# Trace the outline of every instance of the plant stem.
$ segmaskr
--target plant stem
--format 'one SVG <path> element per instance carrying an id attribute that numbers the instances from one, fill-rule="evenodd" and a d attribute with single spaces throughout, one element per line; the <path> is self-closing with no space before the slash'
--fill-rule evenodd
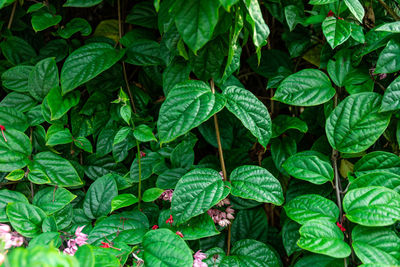
<path id="1" fill-rule="evenodd" d="M 223 155 L 223 151 L 220 138 L 220 134 L 218 121 L 217 116 L 218 115 L 214 114 L 214 122 L 218 147 L 219 156 L 221 167 L 223 173 L 223 177 L 224 181 L 229 181 L 227 174 Z M 227 249 L 227 255 L 229 256 L 231 248 L 231 224 L 229 224 L 228 227 Z M 213 79 L 211 79 L 210 84 L 211 90 L 214 95 L 215 93 L 215 87 Z"/>
<path id="2" fill-rule="evenodd" d="M 139 174 L 138 181 L 138 210 L 140 211 L 142 195 L 141 194 L 141 157 L 140 144 L 138 140 L 136 139 L 137 154 L 138 164 Z M 131 118 L 132 129 L 135 130 L 135 125 L 133 119 Z"/>
<path id="3" fill-rule="evenodd" d="M 216 135 L 218 147 L 219 156 L 221 167 L 223 173 L 224 179 L 226 182 L 228 179 L 227 173 L 226 171 L 225 164 L 224 160 L 222 147 L 220 138 L 220 134 L 218 121 L 217 116 L 218 115 L 214 114 L 214 120 Z M 214 95 L 215 93 L 215 88 L 213 78 L 210 82 L 211 90 Z"/>
<path id="4" fill-rule="evenodd" d="M 124 78 L 131 104 L 133 112 L 136 114 L 137 112 L 134 102 L 133 96 L 131 91 L 130 88 L 126 70 L 126 66 L 124 61 L 122 61 L 123 72 Z M 121 9 L 120 0 L 117 1 L 118 15 L 118 21 L 119 39 L 121 39 L 123 34 L 122 25 L 121 13 Z M 122 48 L 122 45 L 119 41 L 119 47 Z"/>
<path id="5" fill-rule="evenodd" d="M 400 17 L 396 14 L 394 10 L 389 7 L 383 0 L 378 0 L 378 1 L 389 14 L 394 19 L 397 21 L 399 21 L 400 19 Z"/>
<path id="6" fill-rule="evenodd" d="M 12 25 L 13 20 L 15 13 L 17 5 L 17 2 L 19 1 L 15 1 L 13 5 L 12 11 L 10 17 L 8 24 L 7 29 L 10 29 Z"/>
<path id="7" fill-rule="evenodd" d="M 341 194 L 340 196 L 341 189 L 340 180 L 337 163 L 338 151 L 334 149 L 332 152 L 332 156 L 331 158 L 334 171 L 335 188 L 337 200 L 337 204 L 339 208 L 340 214 L 340 219 L 339 217 L 340 223 L 343 223 L 343 213 L 341 199 Z"/>

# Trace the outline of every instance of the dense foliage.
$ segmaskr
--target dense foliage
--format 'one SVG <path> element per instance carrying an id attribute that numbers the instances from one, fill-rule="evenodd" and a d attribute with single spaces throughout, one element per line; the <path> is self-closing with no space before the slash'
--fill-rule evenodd
<path id="1" fill-rule="evenodd" d="M 0 0 L 1 57 L 0 154 L 0 266 L 79 266 L 83 267 L 142 266 L 194 267 L 215 266 L 394 266 L 400 265 L 400 156 L 400 0 L 144 0 L 140 1 L 116 0 Z"/>

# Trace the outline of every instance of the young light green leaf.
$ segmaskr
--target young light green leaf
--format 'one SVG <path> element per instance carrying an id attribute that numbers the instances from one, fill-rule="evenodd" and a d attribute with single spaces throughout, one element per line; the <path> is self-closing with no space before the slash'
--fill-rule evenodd
<path id="1" fill-rule="evenodd" d="M 42 9 L 35 11 L 32 15 L 31 23 L 34 30 L 36 32 L 44 30 L 50 27 L 58 24 L 62 19 L 63 18 L 59 15 L 55 15 L 47 11 L 49 9 L 45 8 L 42 8 Z"/>
<path id="2" fill-rule="evenodd" d="M 319 195 L 313 194 L 305 194 L 297 197 L 293 199 L 284 206 L 284 208 L 288 217 L 293 220 L 300 224 L 304 224 L 309 221 L 317 219 L 320 220 L 326 220 L 335 223 L 339 216 L 339 210 L 337 206 L 334 202 L 323 197 Z"/>
<path id="3" fill-rule="evenodd" d="M 144 191 L 142 200 L 144 201 L 142 202 L 150 202 L 154 201 L 159 198 L 164 191 L 163 189 L 157 188 L 150 188 L 145 191 Z"/>
<path id="4" fill-rule="evenodd" d="M 115 64 L 124 54 L 124 52 L 119 50 L 114 49 L 111 45 L 104 43 L 90 43 L 77 49 L 69 55 L 65 62 L 61 71 L 61 79 L 60 79 L 62 91 L 62 96 L 92 79 Z"/>
<path id="5" fill-rule="evenodd" d="M 390 120 L 390 114 L 386 113 L 378 113 L 382 98 L 379 94 L 371 92 L 367 92 L 365 93 L 354 94 L 345 98 L 331 113 L 326 122 L 325 130 L 326 130 L 328 140 L 332 147 L 340 152 L 349 153 L 357 153 L 365 150 L 376 142 L 376 141 L 386 129 Z M 372 125 L 371 121 L 375 122 Z"/>
<path id="6" fill-rule="evenodd" d="M 18 181 L 24 178 L 25 176 L 25 171 L 21 169 L 17 169 L 15 170 L 14 170 L 8 174 L 5 178 L 8 180 L 13 181 Z"/>
<path id="7" fill-rule="evenodd" d="M 246 166 L 241 166 L 232 171 L 230 178 L 232 186 L 231 191 L 232 195 L 242 197 L 242 198 L 255 200 L 259 202 L 272 203 L 276 205 L 282 205 L 284 199 L 282 189 L 280 183 L 270 172 L 263 168 L 258 166 L 244 165 Z"/>
<path id="8" fill-rule="evenodd" d="M 351 249 L 348 244 L 344 240 L 344 236 L 338 226 L 333 222 L 325 220 L 311 220 L 304 224 L 299 230 L 300 234 L 300 238 L 297 243 L 299 247 L 312 252 L 321 254 L 329 256 L 336 258 L 344 258 L 348 257 L 351 253 Z"/>
<path id="9" fill-rule="evenodd" d="M 296 178 L 308 181 L 315 184 L 322 184 L 333 180 L 334 177 L 332 165 L 331 164 L 326 156 L 318 152 L 314 151 L 304 151 L 293 155 L 284 162 L 282 166 L 288 174 Z"/>
<path id="10" fill-rule="evenodd" d="M 398 21 L 394 21 L 396 22 L 386 23 L 382 24 L 382 25 L 375 28 L 374 31 L 380 31 L 396 33 L 400 33 L 400 22 Z"/>
<path id="11" fill-rule="evenodd" d="M 343 208 L 346 213 L 346 217 L 352 222 L 367 226 L 386 226 L 394 224 L 396 221 L 400 220 L 400 195 L 391 189 L 380 187 L 371 186 L 369 187 L 359 188 L 349 191 L 345 196 L 343 200 Z"/>
<path id="12" fill-rule="evenodd" d="M 336 19 L 335 17 L 327 17 L 322 24 L 322 27 L 323 33 L 327 41 L 331 47 L 333 49 L 338 46 L 342 44 L 350 37 L 351 33 L 351 25 L 350 23 L 340 19 Z"/>
<path id="13" fill-rule="evenodd" d="M 176 26 L 180 34 L 185 42 L 195 53 L 211 39 L 214 29 L 218 21 L 218 10 L 220 5 L 220 1 L 208 0 L 180 0 L 175 2 L 174 12 L 176 12 L 174 17 Z"/>
<path id="14" fill-rule="evenodd" d="M 214 170 L 206 168 L 197 168 L 184 175 L 179 181 L 176 186 L 172 200 L 171 209 L 174 219 L 178 224 L 184 222 L 185 222 L 191 218 L 203 213 L 222 200 L 229 194 L 229 190 L 224 183 L 220 174 Z"/>
<path id="15" fill-rule="evenodd" d="M 83 204 L 83 208 L 86 216 L 92 219 L 95 219 L 108 214 L 111 210 L 111 203 L 112 199 L 118 195 L 118 191 L 116 183 L 113 177 L 107 175 L 97 179 L 89 188 L 85 196 Z"/>
<path id="16" fill-rule="evenodd" d="M 399 110 L 400 108 L 400 77 L 397 77 L 386 89 L 384 93 L 384 94 L 380 108 L 379 112 L 392 111 Z"/>
<path id="17" fill-rule="evenodd" d="M 166 100 L 161 107 L 157 125 L 160 141 L 164 143 L 171 141 L 198 126 L 220 110 L 225 106 L 225 99 L 218 94 L 214 95 L 208 85 L 200 81 L 192 80 L 178 84 L 170 91 Z"/>
<path id="18" fill-rule="evenodd" d="M 5 172 L 10 172 L 14 170 L 24 168 L 29 162 L 29 157 L 32 151 L 32 147 L 29 138 L 22 132 L 12 129 L 7 129 L 4 132 L 7 142 L 0 135 L 0 171 Z"/>
<path id="19" fill-rule="evenodd" d="M 258 140 L 260 144 L 264 147 L 266 147 L 270 139 L 272 133 L 272 129 L 270 116 L 268 111 L 264 104 L 259 100 L 249 91 L 243 88 L 236 86 L 228 86 L 223 92 L 223 94 L 227 100 L 226 106 L 230 112 L 234 114 L 242 123 Z"/>
<path id="20" fill-rule="evenodd" d="M 61 90 L 59 86 L 55 86 L 57 87 L 52 88 L 48 94 L 44 101 L 47 101 L 48 106 L 50 110 L 51 118 L 51 120 L 55 120 L 59 119 L 67 113 L 70 109 L 78 104 L 80 99 L 80 93 L 77 91 L 69 93 L 63 96 L 62 95 Z"/>
<path id="21" fill-rule="evenodd" d="M 273 98 L 273 99 L 289 105 L 302 106 L 313 106 L 325 103 L 331 99 L 335 94 L 335 90 L 332 86 L 328 76 L 319 70 L 313 69 L 304 69 L 285 78 L 278 87 Z"/>
<path id="22" fill-rule="evenodd" d="M 380 228 L 373 228 L 365 227 L 358 225 L 352 230 L 352 246 L 357 257 L 365 264 L 381 264 L 394 265 L 398 264 L 400 257 L 400 239 L 394 231 L 390 229 Z"/>
<path id="23" fill-rule="evenodd" d="M 270 32 L 269 28 L 265 22 L 260 8 L 259 3 L 257 0 L 245 0 L 243 1 L 246 7 L 248 14 L 246 17 L 247 22 L 249 22 L 251 26 L 252 30 L 252 37 L 254 44 L 257 48 L 258 50 L 267 43 L 267 38 Z M 258 56 L 258 60 L 260 60 L 260 56 Z"/>
<path id="24" fill-rule="evenodd" d="M 77 147 L 82 149 L 87 152 L 92 153 L 93 153 L 93 148 L 91 143 L 87 138 L 83 137 L 76 137 L 78 138 L 74 139 L 74 143 Z"/>
<path id="25" fill-rule="evenodd" d="M 136 139 L 141 142 L 157 141 L 157 140 L 154 135 L 151 128 L 148 126 L 144 124 L 140 124 L 142 125 L 137 126 L 134 131 L 133 134 Z"/>
<path id="26" fill-rule="evenodd" d="M 138 198 L 137 198 L 132 194 L 121 194 L 119 195 L 114 197 L 111 202 L 111 212 L 118 209 L 130 206 L 138 202 Z"/>
<path id="27" fill-rule="evenodd" d="M 33 238 L 41 233 L 41 226 L 42 222 L 47 215 L 39 208 L 33 205 L 27 203 L 21 202 L 14 202 L 8 204 L 6 210 L 7 215 L 13 228 L 19 233 L 24 236 L 29 238 Z"/>
<path id="28" fill-rule="evenodd" d="M 182 267 L 193 267 L 193 260 L 191 251 L 183 239 L 171 231 L 167 229 L 157 229 L 159 230 L 149 231 L 143 238 L 143 242 L 142 244 L 144 249 L 143 258 L 147 266 L 159 266 Z"/>

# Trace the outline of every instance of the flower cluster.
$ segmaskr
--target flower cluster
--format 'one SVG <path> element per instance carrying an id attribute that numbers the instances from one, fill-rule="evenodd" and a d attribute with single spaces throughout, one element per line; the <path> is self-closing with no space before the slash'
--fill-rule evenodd
<path id="1" fill-rule="evenodd" d="M 222 211 L 218 209 L 211 209 L 207 211 L 208 215 L 212 218 L 214 222 L 222 227 L 229 225 L 234 218 L 233 213 L 234 215 L 234 209 L 231 208 L 231 206 L 229 206 L 224 210 L 226 211 Z M 226 198 L 218 203 L 219 204 L 216 204 L 217 207 L 221 207 L 226 205 L 230 205 L 230 201 Z"/>
<path id="2" fill-rule="evenodd" d="M 171 189 L 167 189 L 169 190 L 165 190 L 161 195 L 159 198 L 159 199 L 163 199 L 162 200 L 171 202 L 173 194 L 173 190 Z"/>
<path id="3" fill-rule="evenodd" d="M 9 249 L 12 247 L 18 247 L 22 245 L 24 241 L 23 237 L 21 236 L 16 232 L 11 232 L 11 229 L 9 225 L 5 224 L 0 224 L 0 238 L 4 243 L 4 249 Z"/>
<path id="4" fill-rule="evenodd" d="M 205 263 L 201 261 L 206 258 L 206 254 L 201 252 L 201 250 L 199 250 L 193 255 L 194 259 L 193 267 L 207 267 L 209 266 Z"/>
<path id="5" fill-rule="evenodd" d="M 81 226 L 76 229 L 75 234 L 76 237 L 77 238 L 68 240 L 67 244 L 68 246 L 63 252 L 66 254 L 73 255 L 75 254 L 78 248 L 78 246 L 81 246 L 88 243 L 86 242 L 88 239 L 86 234 L 82 233 L 82 231 L 85 226 Z"/>

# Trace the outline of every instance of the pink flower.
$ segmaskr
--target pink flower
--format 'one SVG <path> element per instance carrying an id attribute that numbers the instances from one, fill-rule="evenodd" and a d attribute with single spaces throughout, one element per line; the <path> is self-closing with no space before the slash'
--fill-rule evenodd
<path id="1" fill-rule="evenodd" d="M 4 126 L 2 125 L 0 125 L 0 131 L 1 131 L 5 142 L 7 142 L 7 140 L 5 136 L 4 131 L 6 130 Z"/>
<path id="2" fill-rule="evenodd" d="M 170 216 L 166 221 L 167 224 L 171 224 L 172 226 L 173 222 L 173 217 L 171 214 Z"/>
<path id="3" fill-rule="evenodd" d="M 9 233 L 11 230 L 10 226 L 6 224 L 0 224 L 0 233 Z M 1 124 L 0 127 L 2 126 Z"/>
<path id="4" fill-rule="evenodd" d="M 224 176 L 223 171 L 220 171 L 219 173 L 223 180 L 224 180 Z"/>
<path id="5" fill-rule="evenodd" d="M 209 266 L 205 263 L 201 261 L 206 258 L 206 254 L 202 253 L 201 250 L 199 250 L 194 254 L 193 258 L 194 257 L 193 267 L 207 267 Z"/>
<path id="6" fill-rule="evenodd" d="M 0 267 L 2 265 L 5 259 L 5 255 L 1 253 L 0 254 Z"/>
<path id="7" fill-rule="evenodd" d="M 103 244 L 99 247 L 106 248 L 110 248 L 111 246 L 109 243 L 101 241 L 101 244 Z"/>
<path id="8" fill-rule="evenodd" d="M 81 246 L 87 244 L 86 240 L 87 241 L 88 240 L 87 235 L 87 234 L 82 233 L 82 231 L 85 226 L 86 225 L 79 227 L 78 227 L 75 232 L 75 237 L 76 235 L 75 241 L 78 246 Z"/>
<path id="9" fill-rule="evenodd" d="M 177 235 L 181 237 L 182 238 L 183 238 L 183 234 L 179 231 L 177 231 L 176 234 Z"/>
<path id="10" fill-rule="evenodd" d="M 221 207 L 225 205 L 229 205 L 230 203 L 229 199 L 227 198 L 224 199 L 220 201 L 220 202 L 216 204 L 217 207 Z"/>
<path id="11" fill-rule="evenodd" d="M 159 228 L 159 226 L 157 225 L 153 225 L 152 228 L 152 230 L 155 230 Z"/>
<path id="12" fill-rule="evenodd" d="M 218 222 L 218 224 L 222 227 L 224 227 L 230 224 L 231 222 L 227 219 L 223 219 Z"/>
<path id="13" fill-rule="evenodd" d="M 173 194 L 173 190 L 171 189 L 167 189 L 169 190 L 164 191 L 159 198 L 165 201 L 167 201 L 171 202 Z"/>

